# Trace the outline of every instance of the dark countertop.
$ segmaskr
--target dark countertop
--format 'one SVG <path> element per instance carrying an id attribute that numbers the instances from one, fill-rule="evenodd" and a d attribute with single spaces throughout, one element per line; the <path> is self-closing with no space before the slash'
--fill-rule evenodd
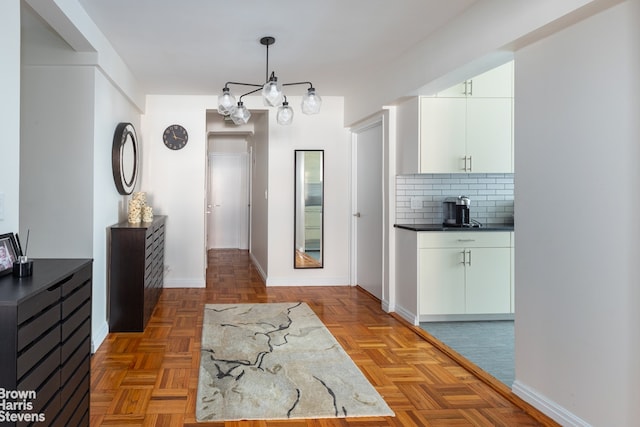
<path id="1" fill-rule="evenodd" d="M 471 232 L 494 231 L 506 231 L 510 232 L 514 231 L 514 225 L 491 225 L 479 227 L 446 227 L 441 224 L 395 224 L 394 227 L 418 232 L 427 231 L 458 231 Z"/>

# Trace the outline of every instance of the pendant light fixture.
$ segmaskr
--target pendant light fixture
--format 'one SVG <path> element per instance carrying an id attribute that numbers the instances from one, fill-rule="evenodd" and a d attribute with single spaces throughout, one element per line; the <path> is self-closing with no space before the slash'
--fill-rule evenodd
<path id="1" fill-rule="evenodd" d="M 279 83 L 274 71 L 269 75 L 269 58 L 268 53 L 269 47 L 275 43 L 275 38 L 270 36 L 260 38 L 260 43 L 266 47 L 266 79 L 264 84 L 244 83 L 231 81 L 226 83 L 221 93 L 218 98 L 218 112 L 222 115 L 230 117 L 233 122 L 237 125 L 246 124 L 250 118 L 251 114 L 247 108 L 243 105 L 242 97 L 261 91 L 264 103 L 267 106 L 279 107 L 276 116 L 277 122 L 282 125 L 288 125 L 292 123 L 293 115 L 293 110 L 290 106 L 283 92 L 283 86 L 304 85 L 309 85 L 307 93 L 302 96 L 301 109 L 302 113 L 310 115 L 319 113 L 323 99 L 317 93 L 311 82 Z M 257 88 L 241 95 L 237 101 L 234 95 L 231 94 L 229 85 L 237 85 Z"/>

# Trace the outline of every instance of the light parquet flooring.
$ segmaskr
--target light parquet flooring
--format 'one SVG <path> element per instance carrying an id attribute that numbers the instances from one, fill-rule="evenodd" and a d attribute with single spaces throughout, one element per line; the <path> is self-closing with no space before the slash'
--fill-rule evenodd
<path id="1" fill-rule="evenodd" d="M 513 404 L 519 400 L 507 392 L 498 392 L 433 345 L 415 328 L 403 321 L 381 311 L 380 302 L 359 288 L 347 287 L 266 287 L 250 262 L 248 252 L 237 250 L 216 250 L 209 253 L 206 289 L 165 289 L 145 331 L 141 333 L 111 333 L 94 355 L 91 366 L 91 426 L 167 426 L 265 427 L 394 426 L 522 426 L 557 425 L 525 404 L 526 411 Z M 199 363 L 200 338 L 204 303 L 257 303 L 305 301 L 324 323 L 395 412 L 396 417 L 197 423 L 194 416 Z"/>

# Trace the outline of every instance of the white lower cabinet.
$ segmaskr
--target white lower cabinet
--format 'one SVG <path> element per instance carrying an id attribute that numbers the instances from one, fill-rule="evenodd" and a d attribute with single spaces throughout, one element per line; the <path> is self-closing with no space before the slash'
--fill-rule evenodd
<path id="1" fill-rule="evenodd" d="M 418 267 L 419 299 L 419 315 L 509 314 L 513 312 L 512 305 L 512 232 L 454 232 L 445 232 L 419 232 L 418 239 L 419 263 Z"/>

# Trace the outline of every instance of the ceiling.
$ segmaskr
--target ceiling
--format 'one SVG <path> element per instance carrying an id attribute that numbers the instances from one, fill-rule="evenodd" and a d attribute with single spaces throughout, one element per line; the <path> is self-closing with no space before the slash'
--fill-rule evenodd
<path id="1" fill-rule="evenodd" d="M 476 0 L 246 0 L 235 3 L 219 0 L 78 0 L 136 77 L 145 93 L 160 94 L 205 94 L 218 93 L 227 81 L 263 83 L 266 77 L 266 49 L 258 42 L 262 36 L 273 36 L 277 40 L 269 49 L 269 65 L 281 82 L 311 81 L 321 95 L 343 95 L 347 87 L 368 71 L 392 61 L 473 4 Z"/>

